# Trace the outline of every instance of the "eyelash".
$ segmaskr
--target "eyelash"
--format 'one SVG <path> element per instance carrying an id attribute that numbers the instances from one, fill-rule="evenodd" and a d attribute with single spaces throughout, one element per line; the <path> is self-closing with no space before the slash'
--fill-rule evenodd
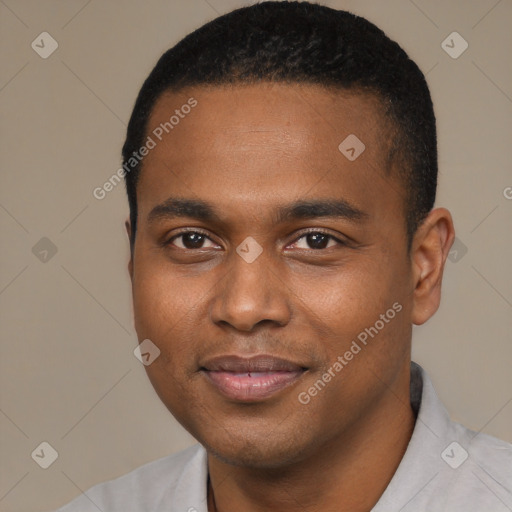
<path id="1" fill-rule="evenodd" d="M 293 244 L 295 244 L 302 238 L 310 234 L 318 234 L 323 235 L 329 238 L 328 244 L 330 240 L 334 240 L 340 246 L 345 246 L 349 245 L 345 242 L 327 232 L 316 229 L 310 229 L 310 230 L 303 232 L 294 240 Z M 213 242 L 207 233 L 197 228 L 181 231 L 174 235 L 167 241 L 163 244 L 166 246 L 172 245 L 172 242 L 181 236 L 190 233 L 198 234 L 203 235 L 209 240 Z M 196 250 L 200 250 L 203 248 L 195 249 L 187 249 L 177 248 L 188 252 Z M 328 248 L 322 249 L 306 249 L 317 252 L 327 249 Z"/>

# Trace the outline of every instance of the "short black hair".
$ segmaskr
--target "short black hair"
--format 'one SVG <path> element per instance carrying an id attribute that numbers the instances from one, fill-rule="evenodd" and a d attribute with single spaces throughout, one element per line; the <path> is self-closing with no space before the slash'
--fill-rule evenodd
<path id="1" fill-rule="evenodd" d="M 387 37 L 383 31 L 365 19 L 350 13 L 307 2 L 270 1 L 238 9 L 217 18 L 194 31 L 162 55 L 141 88 L 130 119 L 122 152 L 124 169 L 130 160 L 134 167 L 124 174 L 130 210 L 132 250 L 135 239 L 137 222 L 136 188 L 143 161 L 134 164 L 133 154 L 144 145 L 149 117 L 157 100 L 166 91 L 178 91 L 188 87 L 269 82 L 319 85 L 325 87 L 373 94 L 378 98 L 393 129 L 388 159 L 397 162 L 405 197 L 404 208 L 409 251 L 414 233 L 434 205 L 437 185 L 437 147 L 435 115 L 428 87 L 423 73 L 398 44 Z"/>

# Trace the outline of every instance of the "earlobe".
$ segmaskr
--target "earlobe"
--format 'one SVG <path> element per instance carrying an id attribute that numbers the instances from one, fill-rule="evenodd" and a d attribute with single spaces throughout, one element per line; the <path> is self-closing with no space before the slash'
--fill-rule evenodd
<path id="1" fill-rule="evenodd" d="M 417 231 L 414 238 L 412 249 L 413 275 L 414 283 L 412 320 L 414 324 L 420 325 L 427 321 L 437 310 L 440 304 L 442 279 L 444 267 L 449 251 L 455 237 L 453 222 L 450 212 L 444 208 L 438 208 L 431 211 Z"/>

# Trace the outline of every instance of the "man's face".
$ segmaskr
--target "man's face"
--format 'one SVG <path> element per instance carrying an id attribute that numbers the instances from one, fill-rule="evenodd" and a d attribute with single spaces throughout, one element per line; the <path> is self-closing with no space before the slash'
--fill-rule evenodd
<path id="1" fill-rule="evenodd" d="M 198 104 L 166 133 L 146 157 L 137 190 L 138 221 L 132 268 L 135 326 L 140 340 L 150 339 L 162 353 L 146 370 L 161 400 L 192 435 L 223 460 L 237 464 L 273 467 L 302 460 L 371 420 L 383 403 L 400 399 L 391 391 L 407 380 L 410 357 L 412 276 L 406 245 L 403 190 L 397 178 L 387 176 L 389 134 L 375 97 L 327 91 L 315 86 L 262 84 L 247 86 L 190 89 L 160 97 L 151 116 L 147 133 L 151 134 L 192 96 Z M 204 203 L 208 208 L 192 208 L 190 202 L 175 210 L 173 198 Z M 365 145 L 365 149 L 352 137 L 341 150 L 337 146 L 353 133 Z"/>

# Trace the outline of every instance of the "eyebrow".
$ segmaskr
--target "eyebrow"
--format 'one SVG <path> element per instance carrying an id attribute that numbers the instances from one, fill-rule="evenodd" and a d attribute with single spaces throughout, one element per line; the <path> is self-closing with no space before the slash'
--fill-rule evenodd
<path id="1" fill-rule="evenodd" d="M 321 200 L 298 200 L 288 205 L 277 207 L 276 223 L 282 223 L 288 221 L 300 219 L 311 219 L 323 217 L 340 218 L 359 223 L 369 218 L 368 214 L 342 199 L 323 199 Z M 178 197 L 171 197 L 155 206 L 148 215 L 148 223 L 153 223 L 160 220 L 169 220 L 182 217 L 197 219 L 205 222 L 210 221 L 221 222 L 220 216 L 213 205 L 205 201 Z"/>

